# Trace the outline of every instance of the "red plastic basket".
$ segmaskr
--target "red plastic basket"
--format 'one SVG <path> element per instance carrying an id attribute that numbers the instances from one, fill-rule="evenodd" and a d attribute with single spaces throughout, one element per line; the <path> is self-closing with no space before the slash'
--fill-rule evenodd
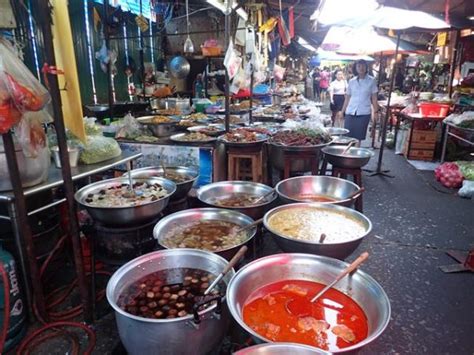
<path id="1" fill-rule="evenodd" d="M 451 106 L 447 104 L 435 103 L 423 102 L 419 104 L 420 112 L 422 116 L 431 117 L 446 117 L 448 114 L 450 107 Z"/>

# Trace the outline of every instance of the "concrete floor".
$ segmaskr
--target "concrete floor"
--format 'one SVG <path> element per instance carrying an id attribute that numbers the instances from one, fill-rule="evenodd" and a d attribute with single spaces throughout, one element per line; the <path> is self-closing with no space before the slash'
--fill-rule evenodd
<path id="1" fill-rule="evenodd" d="M 363 179 L 366 190 L 364 194 L 364 212 L 373 222 L 374 234 L 366 239 L 348 260 L 353 260 L 361 251 L 368 250 L 371 257 L 361 268 L 377 280 L 391 299 L 392 317 L 387 329 L 377 340 L 362 349 L 361 354 L 474 354 L 474 273 L 444 274 L 438 266 L 455 263 L 445 252 L 451 249 L 467 251 L 474 242 L 474 200 L 464 200 L 445 190 L 437 189 L 431 172 L 419 172 L 408 164 L 403 157 L 394 155 L 392 151 L 387 151 L 384 157 L 384 167 L 389 169 L 394 178 L 370 177 L 365 173 Z M 97 338 L 96 354 L 124 354 L 120 346 L 113 315 L 109 313 L 96 324 Z M 67 343 L 55 343 L 38 349 L 38 354 L 65 354 L 68 348 Z M 271 239 L 266 239 L 261 255 L 280 252 Z M 225 346 L 215 353 L 228 354 L 235 339 L 227 339 Z M 376 155 L 367 168 L 375 168 Z"/>

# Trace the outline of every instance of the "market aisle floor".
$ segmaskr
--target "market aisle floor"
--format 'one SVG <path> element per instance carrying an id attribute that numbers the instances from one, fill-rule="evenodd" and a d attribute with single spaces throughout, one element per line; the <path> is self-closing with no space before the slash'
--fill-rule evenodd
<path id="1" fill-rule="evenodd" d="M 473 354 L 474 350 L 473 330 L 474 326 L 474 273 L 444 274 L 438 266 L 455 263 L 445 252 L 450 249 L 468 250 L 470 245 L 474 245 L 474 200 L 461 199 L 453 194 L 441 193 L 432 187 L 437 185 L 433 177 L 433 172 L 417 171 L 402 157 L 394 155 L 392 151 L 388 151 L 385 156 L 384 167 L 390 169 L 395 178 L 375 177 L 364 176 L 364 182 L 367 190 L 364 196 L 364 211 L 374 224 L 374 235 L 362 243 L 357 251 L 368 250 L 371 254 L 370 260 L 362 268 L 380 282 L 391 300 L 392 312 L 392 319 L 387 329 L 381 337 L 372 344 L 363 349 L 362 354 L 387 354 L 391 353 L 410 354 Z M 374 168 L 377 160 L 373 158 L 368 168 Z"/>

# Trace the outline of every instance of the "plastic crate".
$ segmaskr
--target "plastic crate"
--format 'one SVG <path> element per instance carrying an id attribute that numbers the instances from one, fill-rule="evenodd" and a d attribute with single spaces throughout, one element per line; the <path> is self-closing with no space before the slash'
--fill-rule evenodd
<path id="1" fill-rule="evenodd" d="M 222 48 L 220 47 L 201 47 L 203 56 L 207 56 L 211 57 L 213 56 L 217 56 L 221 55 L 222 51 Z"/>
<path id="2" fill-rule="evenodd" d="M 447 116 L 451 105 L 445 104 L 427 102 L 423 102 L 419 104 L 420 112 L 422 116 L 433 117 L 443 117 L 443 118 Z"/>

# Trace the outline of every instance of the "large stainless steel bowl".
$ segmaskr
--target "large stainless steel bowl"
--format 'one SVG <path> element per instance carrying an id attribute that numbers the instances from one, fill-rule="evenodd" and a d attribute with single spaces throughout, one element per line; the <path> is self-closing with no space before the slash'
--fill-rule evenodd
<path id="1" fill-rule="evenodd" d="M 341 136 L 345 135 L 350 132 L 349 131 L 348 129 L 337 127 L 330 127 L 326 128 L 329 135 L 334 136 Z"/>
<path id="2" fill-rule="evenodd" d="M 340 259 L 344 259 L 350 255 L 359 245 L 362 241 L 364 237 L 368 236 L 372 230 L 372 224 L 370 220 L 361 213 L 347 207 L 332 205 L 323 205 L 315 203 L 296 203 L 292 204 L 284 205 L 275 208 L 266 213 L 263 221 L 265 228 L 269 231 L 280 248 L 285 252 L 301 252 L 332 257 Z M 363 235 L 347 241 L 336 243 L 326 242 L 322 243 L 311 241 L 305 241 L 285 236 L 277 232 L 269 226 L 269 221 L 271 217 L 277 213 L 289 209 L 300 208 L 307 207 L 316 208 L 330 212 L 338 212 L 361 223 L 365 228 L 365 232 Z"/>
<path id="3" fill-rule="evenodd" d="M 316 202 L 311 200 L 311 196 L 323 196 L 331 198 L 335 200 L 330 202 L 317 202 L 325 205 L 328 204 L 334 204 L 348 207 L 352 206 L 357 196 L 350 198 L 347 197 L 360 190 L 359 186 L 352 182 L 344 179 L 328 176 L 299 176 L 280 181 L 275 188 L 281 200 L 285 203 L 308 202 Z"/>
<path id="4" fill-rule="evenodd" d="M 344 146 L 329 146 L 322 149 L 322 153 L 323 152 L 327 161 L 334 166 L 342 168 L 347 168 L 351 169 L 360 168 L 366 165 L 374 154 L 371 150 L 364 148 L 359 148 L 351 147 L 346 154 L 342 154 L 346 147 Z"/>
<path id="5" fill-rule="evenodd" d="M 322 148 L 331 143 L 329 142 L 324 144 L 309 146 L 285 146 L 280 144 L 270 143 L 269 146 L 270 150 L 269 155 L 271 163 L 273 167 L 279 170 L 284 170 L 284 157 L 285 151 L 298 152 L 312 152 L 316 154 L 319 154 Z M 307 160 L 303 160 L 295 158 L 291 163 L 290 168 L 290 172 L 302 172 L 311 170 L 311 163 Z"/>
<path id="6" fill-rule="evenodd" d="M 309 346 L 300 344 L 292 343 L 269 343 L 267 344 L 261 344 L 242 349 L 234 353 L 234 355 L 290 355 L 328 355 L 331 353 Z"/>
<path id="7" fill-rule="evenodd" d="M 264 200 L 259 203 L 245 207 L 229 207 L 221 206 L 215 203 L 215 199 L 229 197 L 233 194 L 238 193 L 245 193 L 257 196 L 262 196 L 273 190 L 272 188 L 264 184 L 246 181 L 223 181 L 205 185 L 198 189 L 197 194 L 197 198 L 203 203 L 208 206 L 228 209 L 242 213 L 256 220 L 263 217 L 277 197 L 276 193 L 269 196 Z"/>
<path id="8" fill-rule="evenodd" d="M 240 326 L 260 342 L 272 342 L 258 334 L 250 327 L 246 325 L 242 318 L 243 308 L 251 294 L 263 286 L 285 280 L 293 280 L 297 279 L 313 281 L 328 284 L 336 278 L 348 264 L 338 260 L 321 256 L 302 254 L 275 254 L 252 262 L 241 268 L 232 279 L 227 289 L 227 300 L 231 314 Z M 367 317 L 368 323 L 368 337 L 360 342 L 335 353 L 355 351 L 375 340 L 386 328 L 390 319 L 391 312 L 389 299 L 381 286 L 370 276 L 358 268 L 353 274 L 344 278 L 333 287 L 339 291 L 350 296 L 362 309 Z"/>
<path id="9" fill-rule="evenodd" d="M 217 275 L 221 272 L 228 263 L 221 257 L 212 253 L 193 249 L 173 249 L 153 252 L 139 257 L 129 262 L 116 271 L 108 282 L 106 293 L 108 301 L 115 311 L 115 316 L 120 338 L 128 353 L 132 355 L 159 354 L 169 355 L 180 354 L 187 355 L 206 354 L 219 344 L 225 335 L 230 319 L 225 297 L 222 298 L 222 311 L 220 315 L 215 314 L 216 306 L 214 305 L 200 312 L 201 323 L 196 324 L 191 315 L 175 319 L 152 319 L 140 317 L 127 313 L 118 306 L 117 302 L 120 296 L 131 284 L 152 273 L 163 270 L 181 268 L 190 268 L 199 269 Z M 223 280 L 227 285 L 234 274 L 234 270 L 230 270 Z M 180 283 L 183 280 L 175 280 Z"/>
<path id="10" fill-rule="evenodd" d="M 163 239 L 177 226 L 209 220 L 216 220 L 235 223 L 236 224 L 243 227 L 253 222 L 253 219 L 244 214 L 235 211 L 219 208 L 198 208 L 194 209 L 189 209 L 171 214 L 160 220 L 156 225 L 153 231 L 153 236 L 163 248 L 171 248 L 164 243 Z M 256 227 L 248 231 L 248 238 L 244 241 L 226 249 L 216 251 L 216 253 L 229 260 L 234 256 L 242 245 L 247 243 L 252 240 L 256 233 Z"/>
<path id="11" fill-rule="evenodd" d="M 85 201 L 88 195 L 102 190 L 106 190 L 110 187 L 125 184 L 129 184 L 128 178 L 119 178 L 104 180 L 87 185 L 76 192 L 75 199 L 80 205 L 84 206 L 92 218 L 96 221 L 109 226 L 118 226 L 135 225 L 150 221 L 156 218 L 167 205 L 170 197 L 176 190 L 176 184 L 169 180 L 158 177 L 151 177 L 144 179 L 134 179 L 134 182 L 146 182 L 151 184 L 156 183 L 160 184 L 167 192 L 166 196 L 144 204 L 136 206 L 123 207 L 119 206 L 101 207 L 91 205 Z"/>
<path id="12" fill-rule="evenodd" d="M 189 176 L 190 178 L 183 182 L 175 182 L 176 186 L 176 192 L 169 198 L 174 201 L 187 197 L 188 193 L 199 176 L 199 173 L 197 169 L 181 166 L 169 166 L 165 167 L 165 170 L 182 176 Z M 163 167 L 145 167 L 147 168 L 142 168 L 131 170 L 132 177 L 135 178 L 163 177 L 164 174 Z M 128 172 L 123 175 L 128 177 Z"/>

